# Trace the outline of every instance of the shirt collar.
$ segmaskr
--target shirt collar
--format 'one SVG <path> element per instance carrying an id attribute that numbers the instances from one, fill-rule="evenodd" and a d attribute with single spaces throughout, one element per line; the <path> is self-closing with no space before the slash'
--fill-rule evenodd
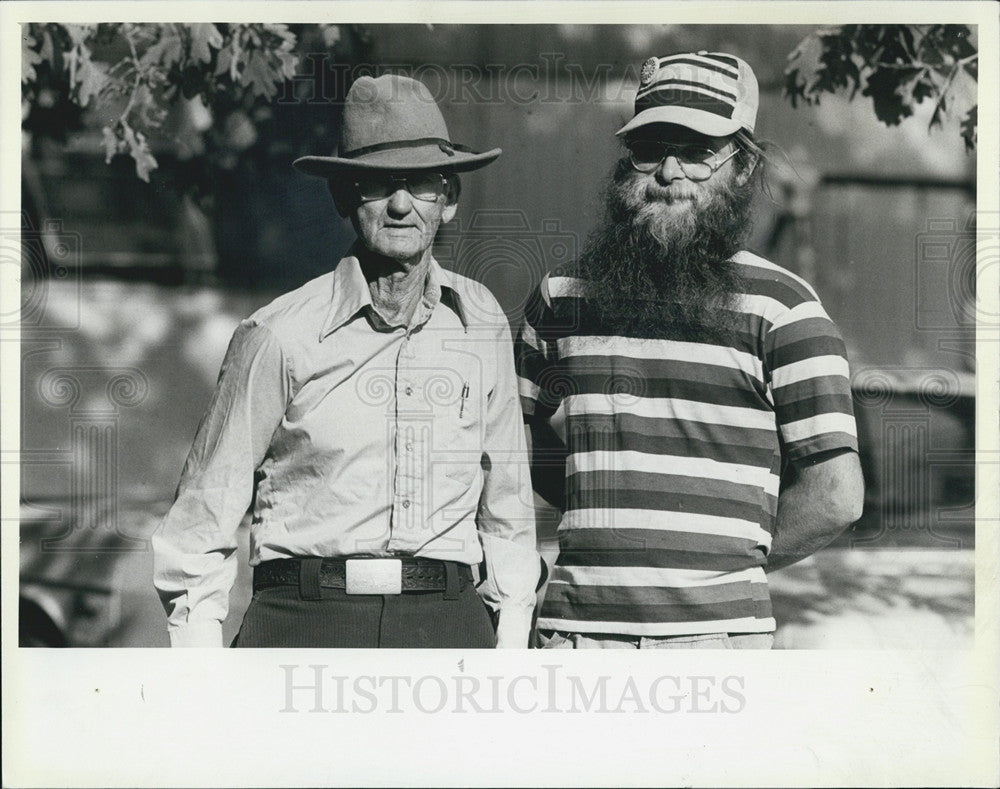
<path id="1" fill-rule="evenodd" d="M 458 285 L 458 277 L 452 272 L 445 269 L 432 257 L 429 272 L 429 284 L 436 288 L 439 294 L 438 300 L 457 314 L 464 329 L 467 333 L 469 324 L 462 295 L 462 289 Z"/>
<path id="2" fill-rule="evenodd" d="M 331 302 L 318 339 L 322 342 L 329 335 L 344 325 L 364 309 L 373 307 L 369 288 L 356 255 L 352 254 L 357 247 L 352 247 L 347 256 L 342 258 L 332 273 L 332 289 Z M 436 304 L 440 302 L 456 312 L 465 330 L 468 331 L 468 321 L 455 275 L 444 269 L 432 256 L 421 305 L 428 319 Z"/>

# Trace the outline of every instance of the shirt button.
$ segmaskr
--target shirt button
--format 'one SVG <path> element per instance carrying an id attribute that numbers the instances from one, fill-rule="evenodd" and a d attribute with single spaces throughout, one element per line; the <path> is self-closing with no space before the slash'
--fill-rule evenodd
<path id="1" fill-rule="evenodd" d="M 401 503 L 404 509 L 408 509 L 410 505 L 410 501 L 409 500 L 405 500 Z"/>
<path id="2" fill-rule="evenodd" d="M 406 442 L 405 447 L 406 451 L 412 451 L 413 447 L 413 443 L 411 442 Z"/>
<path id="3" fill-rule="evenodd" d="M 407 386 L 405 389 L 405 393 L 407 396 L 411 396 L 413 392 L 413 390 L 411 386 Z"/>

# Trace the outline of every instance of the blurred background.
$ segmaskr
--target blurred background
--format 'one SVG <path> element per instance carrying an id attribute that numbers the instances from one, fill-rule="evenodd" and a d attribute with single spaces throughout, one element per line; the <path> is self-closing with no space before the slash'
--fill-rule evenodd
<path id="1" fill-rule="evenodd" d="M 397 71 L 423 80 L 442 107 L 453 140 L 479 149 L 504 148 L 498 163 L 464 177 L 458 216 L 440 235 L 435 254 L 443 264 L 488 284 L 516 326 L 529 291 L 545 271 L 572 260 L 599 215 L 601 190 L 619 151 L 613 132 L 630 116 L 639 67 L 648 56 L 703 49 L 736 53 L 754 67 L 762 90 L 757 135 L 771 143 L 769 191 L 758 200 L 751 249 L 808 279 L 848 341 L 867 490 L 864 517 L 828 549 L 770 577 L 781 647 L 970 647 L 973 633 L 975 239 L 975 31 L 959 25 L 823 28 L 789 26 L 67 25 L 27 25 L 23 47 L 22 212 L 3 218 L 4 260 L 21 266 L 21 641 L 23 645 L 166 646 L 165 618 L 151 587 L 150 534 L 168 507 L 232 331 L 240 318 L 334 265 L 354 236 L 337 214 L 324 184 L 291 169 L 297 155 L 333 152 L 343 96 L 358 74 Z M 232 638 L 250 595 L 243 526 L 241 571 L 225 633 Z M 539 505 L 541 550 L 552 558 L 556 515 Z M 19 320 L 0 315 L 6 329 Z"/>

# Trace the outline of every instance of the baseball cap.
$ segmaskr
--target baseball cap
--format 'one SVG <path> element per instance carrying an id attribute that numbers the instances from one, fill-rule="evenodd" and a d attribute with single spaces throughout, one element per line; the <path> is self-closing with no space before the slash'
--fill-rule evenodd
<path id="1" fill-rule="evenodd" d="M 742 59 L 726 53 L 700 51 L 650 58 L 642 65 L 633 118 L 616 133 L 622 135 L 651 123 L 668 123 L 681 125 L 710 136 L 727 136 L 742 128 L 753 133 L 759 101 L 758 83 L 750 66 Z"/>

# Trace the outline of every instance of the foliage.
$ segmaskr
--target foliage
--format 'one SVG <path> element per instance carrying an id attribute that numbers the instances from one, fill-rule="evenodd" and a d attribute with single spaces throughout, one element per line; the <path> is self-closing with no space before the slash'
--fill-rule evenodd
<path id="1" fill-rule="evenodd" d="M 74 106 L 99 118 L 107 162 L 120 153 L 133 157 L 137 176 L 146 181 L 158 163 L 150 147 L 150 136 L 163 132 L 164 122 L 173 110 L 201 111 L 245 109 L 274 99 L 282 85 L 294 76 L 298 60 L 295 34 L 283 24 L 115 24 L 29 24 L 22 29 L 22 100 L 27 108 L 63 106 L 59 121 L 64 123 Z M 198 148 L 189 128 L 172 131 Z M 203 132 L 209 126 L 195 120 L 195 132 Z M 328 41 L 336 41 L 336 28 L 326 35 Z"/>
<path id="2" fill-rule="evenodd" d="M 313 151 L 332 146 L 329 124 L 323 115 L 334 96 L 310 97 L 317 84 L 296 85 L 298 68 L 316 75 L 315 54 L 331 55 L 330 61 L 365 57 L 372 43 L 363 29 L 337 25 L 117 23 L 71 25 L 33 23 L 22 27 L 22 98 L 26 127 L 36 135 L 66 140 L 66 134 L 96 123 L 108 162 L 117 156 L 131 156 L 137 176 L 147 181 L 160 164 L 156 156 L 165 148 L 189 164 L 181 175 L 209 194 L 216 179 L 213 170 L 230 170 L 269 135 L 289 149 L 298 147 Z M 975 147 L 977 134 L 976 88 L 978 57 L 969 27 L 962 25 L 852 25 L 819 30 L 805 38 L 791 54 L 785 73 L 785 93 L 792 103 L 818 104 L 824 93 L 870 97 L 876 116 L 889 126 L 902 122 L 924 101 L 934 101 L 930 127 L 943 126 L 947 118 L 958 118 L 958 130 L 970 150 Z M 297 107 L 280 107 L 291 94 Z M 347 85 L 338 83 L 335 91 L 341 96 Z"/>
<path id="3" fill-rule="evenodd" d="M 785 73 L 785 94 L 795 107 L 800 100 L 807 104 L 818 104 L 823 93 L 847 92 L 852 100 L 858 93 L 871 98 L 876 117 L 887 125 L 896 125 L 913 114 L 916 106 L 927 100 L 935 101 L 929 127 L 942 127 L 947 117 L 961 117 L 959 130 L 968 151 L 974 150 L 977 140 L 976 84 L 978 75 L 978 54 L 966 25 L 848 25 L 819 30 L 805 38 L 791 54 Z"/>

